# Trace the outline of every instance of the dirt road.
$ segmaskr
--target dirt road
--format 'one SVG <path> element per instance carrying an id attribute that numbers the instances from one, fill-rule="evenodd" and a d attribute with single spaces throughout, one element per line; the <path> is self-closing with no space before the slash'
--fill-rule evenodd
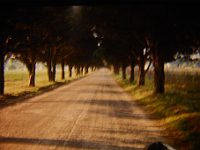
<path id="1" fill-rule="evenodd" d="M 165 129 L 159 121 L 148 119 L 145 112 L 135 103 L 133 98 L 127 93 L 114 81 L 112 77 L 106 69 L 102 69 L 92 75 L 73 82 L 69 84 L 56 89 L 18 104 L 4 108 L 0 110 L 0 150 L 7 150 L 72 150 L 86 149 L 119 150 L 139 150 L 144 148 L 148 144 L 155 141 L 167 141 L 163 137 L 163 133 Z"/>

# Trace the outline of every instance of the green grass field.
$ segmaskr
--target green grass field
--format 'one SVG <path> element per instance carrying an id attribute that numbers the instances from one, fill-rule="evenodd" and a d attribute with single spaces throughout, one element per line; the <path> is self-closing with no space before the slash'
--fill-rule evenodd
<path id="1" fill-rule="evenodd" d="M 187 150 L 195 150 L 199 149 L 200 145 L 200 69 L 192 69 L 188 70 L 180 69 L 169 70 L 165 71 L 166 78 L 165 81 L 165 94 L 159 94 L 156 96 L 153 95 L 153 71 L 149 71 L 146 76 L 145 81 L 145 85 L 139 87 L 136 85 L 137 81 L 137 75 L 132 83 L 129 83 L 129 74 L 126 80 L 122 80 L 121 74 L 119 75 L 113 75 L 116 80 L 120 84 L 135 97 L 140 104 L 145 106 L 148 110 L 152 112 L 156 118 L 161 120 L 165 122 L 170 132 L 173 136 L 177 137 L 175 144 L 180 148 L 178 149 Z"/>
<path id="2" fill-rule="evenodd" d="M 60 83 L 64 83 L 77 78 L 81 76 L 75 76 L 75 72 L 73 70 L 72 75 L 72 76 L 70 79 L 68 76 L 68 71 L 65 70 L 65 78 L 63 81 L 61 78 L 61 70 L 56 70 L 56 82 L 49 82 L 48 80 L 47 71 L 45 70 L 40 71 L 36 70 L 35 85 L 35 87 L 29 87 L 28 84 L 29 80 L 28 73 L 27 71 L 5 71 L 5 87 L 4 92 L 5 90 L 5 95 L 19 96 L 24 94 L 25 93 L 33 92 L 37 92 L 39 89 Z M 90 75 L 90 72 L 89 73 Z"/>

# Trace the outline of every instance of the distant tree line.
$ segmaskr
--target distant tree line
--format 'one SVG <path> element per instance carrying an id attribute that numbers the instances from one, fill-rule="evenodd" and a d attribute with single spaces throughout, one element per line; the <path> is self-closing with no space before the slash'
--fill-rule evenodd
<path id="1" fill-rule="evenodd" d="M 60 64 L 62 69 L 62 78 L 64 78 L 64 66 L 69 65 L 69 76 L 71 76 L 71 70 L 73 65 L 79 74 L 85 67 L 85 73 L 87 73 L 89 67 L 100 67 L 104 65 L 110 68 L 113 65 L 115 75 L 119 73 L 119 68 L 122 67 L 122 78 L 126 79 L 126 67 L 130 65 L 130 81 L 134 81 L 134 68 L 137 63 L 139 65 L 138 86 L 145 84 L 145 75 L 149 68 L 145 69 L 145 64 L 148 60 L 149 66 L 153 63 L 154 71 L 154 93 L 164 93 L 164 83 L 165 79 L 164 68 L 164 63 L 173 60 L 175 54 L 181 55 L 188 55 L 198 52 L 200 38 L 199 29 L 199 15 L 197 6 L 191 5 L 194 9 L 189 9 L 190 5 L 181 4 L 181 6 L 169 4 L 161 4 L 141 5 L 103 6 L 77 6 L 55 7 L 20 7 L 4 8 L 1 14 L 1 42 L 0 65 L 0 94 L 4 94 L 4 60 L 12 56 L 24 63 L 29 71 L 29 86 L 35 86 L 35 68 L 36 62 L 42 62 L 47 64 L 47 72 L 49 81 L 55 81 L 56 64 Z"/>
<path id="2" fill-rule="evenodd" d="M 180 59 L 176 59 L 176 60 L 169 63 L 167 67 L 168 68 L 184 68 L 188 67 L 193 68 L 200 68 L 200 59 L 196 58 L 197 59 L 190 59 L 178 58 Z"/>

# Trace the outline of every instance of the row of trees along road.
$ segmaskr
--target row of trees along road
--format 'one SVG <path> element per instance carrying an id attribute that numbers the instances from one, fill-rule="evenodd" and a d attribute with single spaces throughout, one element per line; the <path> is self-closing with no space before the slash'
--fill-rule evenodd
<path id="1" fill-rule="evenodd" d="M 112 65 L 114 68 L 114 73 L 118 74 L 121 66 L 123 78 L 126 79 L 125 69 L 130 64 L 131 70 L 130 81 L 134 80 L 134 67 L 137 63 L 139 66 L 138 85 L 145 85 L 145 75 L 149 67 L 145 70 L 145 63 L 147 60 L 154 65 L 154 93 L 164 93 L 164 83 L 165 79 L 164 68 L 164 63 L 174 59 L 174 55 L 178 53 L 180 55 L 196 53 L 199 47 L 200 36 L 199 31 L 199 17 L 198 8 L 193 4 L 190 10 L 190 6 L 182 4 L 181 6 L 175 5 L 155 5 L 134 5 L 130 6 L 126 5 L 120 6 L 78 6 L 56 7 L 22 7 L 4 8 L 1 14 L 1 42 L 0 65 L 0 94 L 4 94 L 4 60 L 12 56 L 21 61 L 27 66 L 30 78 L 29 85 L 34 87 L 35 83 L 35 65 L 37 61 L 46 62 L 47 66 L 49 81 L 55 81 L 56 64 L 60 62 L 63 69 L 66 64 L 69 65 L 69 77 L 71 74 L 71 68 L 75 65 L 77 72 L 84 67 L 87 74 L 88 66 L 102 66 L 103 63 L 109 67 Z M 64 78 L 64 68 L 62 71 L 62 78 Z"/>
<path id="2" fill-rule="evenodd" d="M 1 28 L 1 69 L 0 76 L 1 78 L 0 93 L 3 94 L 4 88 L 4 61 L 11 57 L 19 60 L 25 64 L 28 70 L 29 74 L 29 86 L 35 86 L 35 66 L 37 61 L 44 62 L 47 64 L 47 72 L 49 81 L 55 81 L 56 65 L 58 63 L 60 63 L 62 68 L 62 80 L 64 77 L 64 66 L 65 64 L 69 65 L 69 75 L 71 78 L 71 72 L 72 66 L 76 65 L 75 66 L 79 74 L 80 66 L 81 68 L 85 67 L 85 73 L 88 73 L 88 66 L 94 67 L 93 66 L 101 65 L 101 63 L 95 64 L 95 61 L 92 60 L 92 55 L 97 46 L 97 41 L 93 37 L 92 33 L 88 27 L 81 23 L 82 18 L 80 13 L 78 18 L 76 11 L 74 7 L 13 7 L 12 10 L 9 6 L 9 8 L 5 8 L 1 14 L 2 25 Z"/>

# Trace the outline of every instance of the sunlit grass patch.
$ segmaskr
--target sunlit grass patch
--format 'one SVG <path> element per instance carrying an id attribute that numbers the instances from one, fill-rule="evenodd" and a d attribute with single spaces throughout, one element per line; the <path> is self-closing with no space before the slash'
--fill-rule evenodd
<path id="1" fill-rule="evenodd" d="M 22 70 L 9 71 L 5 71 L 5 87 L 4 91 L 5 95 L 18 96 L 20 96 L 29 93 L 34 93 L 39 91 L 43 88 L 51 86 L 57 86 L 68 82 L 76 79 L 86 75 L 82 75 L 76 76 L 74 70 L 73 70 L 71 79 L 68 76 L 68 72 L 66 69 L 65 74 L 65 80 L 61 79 L 61 70 L 57 69 L 56 72 L 56 77 L 55 81 L 57 82 L 49 82 L 48 80 L 47 71 L 45 70 L 39 70 L 41 71 L 36 70 L 35 75 L 35 87 L 29 87 L 28 85 L 29 79 L 28 72 L 27 70 L 21 71 Z M 89 71 L 88 75 L 91 74 L 91 71 Z"/>
<path id="2" fill-rule="evenodd" d="M 10 94 L 17 95 L 15 94 L 20 93 L 24 91 L 27 91 L 28 85 L 28 72 L 26 71 L 5 71 L 5 90 L 4 88 L 5 94 Z"/>
<path id="3" fill-rule="evenodd" d="M 187 149 L 194 150 L 199 149 L 200 145 L 200 85 L 200 75 L 199 70 L 196 69 L 195 72 L 182 70 L 173 70 L 172 71 L 168 70 L 165 75 L 165 94 L 159 94 L 155 96 L 153 94 L 153 72 L 151 71 L 147 73 L 145 80 L 145 85 L 139 87 L 136 85 L 137 81 L 137 76 L 132 83 L 128 83 L 129 79 L 122 80 L 121 74 L 119 75 L 113 75 L 119 84 L 125 88 L 128 91 L 137 99 L 138 103 L 142 104 L 158 118 L 165 122 L 168 127 L 173 133 L 177 138 L 185 144 L 179 145 L 181 149 Z M 126 77 L 129 78 L 129 76 Z"/>

